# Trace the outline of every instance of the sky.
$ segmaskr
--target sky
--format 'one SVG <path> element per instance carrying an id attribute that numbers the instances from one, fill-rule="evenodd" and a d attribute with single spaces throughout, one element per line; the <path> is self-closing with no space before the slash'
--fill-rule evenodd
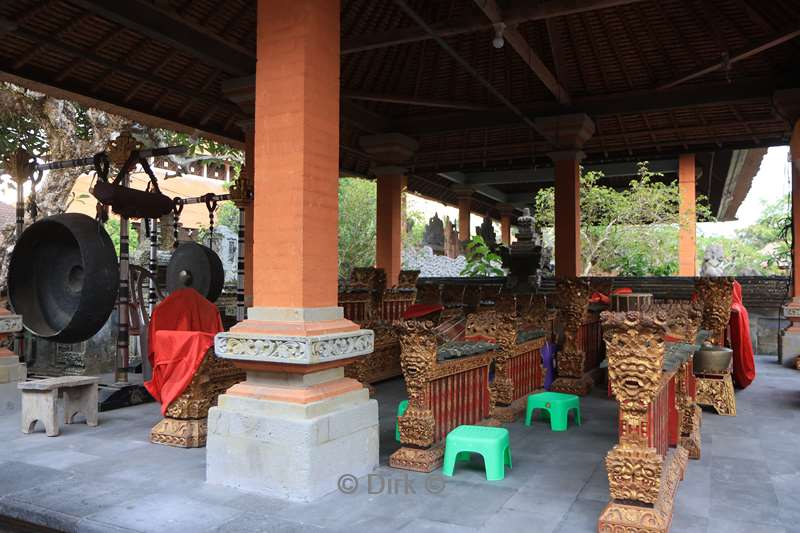
<path id="1" fill-rule="evenodd" d="M 759 170 L 754 179 L 750 190 L 738 210 L 736 216 L 737 220 L 728 222 L 704 223 L 698 223 L 698 231 L 704 235 L 716 235 L 733 236 L 736 230 L 752 225 L 760 216 L 764 205 L 791 193 L 791 179 L 789 171 L 788 157 L 789 149 L 787 145 L 780 147 L 771 147 L 763 159 Z"/>

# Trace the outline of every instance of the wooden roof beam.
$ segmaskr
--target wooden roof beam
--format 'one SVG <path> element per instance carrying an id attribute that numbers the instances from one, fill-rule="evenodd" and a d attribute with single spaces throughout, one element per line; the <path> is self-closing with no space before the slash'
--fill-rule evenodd
<path id="1" fill-rule="evenodd" d="M 123 2 L 112 2 L 100 0 L 69 0 L 74 4 L 85 10 L 168 46 L 174 48 L 211 66 L 236 75 L 246 75 L 255 72 L 255 55 L 247 50 L 223 39 L 213 33 L 191 23 L 169 11 L 158 8 L 156 4 L 138 0 L 127 0 Z"/>
<path id="2" fill-rule="evenodd" d="M 707 84 L 701 92 L 694 87 L 682 87 L 661 91 L 634 91 L 606 96 L 575 98 L 568 107 L 552 102 L 537 102 L 520 106 L 521 111 L 531 116 L 545 116 L 569 113 L 585 113 L 592 116 L 661 111 L 672 109 L 758 100 L 771 100 L 774 91 L 781 88 L 800 87 L 800 79 L 788 78 L 782 79 L 757 79 L 728 83 Z M 519 120 L 516 116 L 502 108 L 496 108 L 485 112 L 432 114 L 394 120 L 394 128 L 409 135 L 416 135 L 476 128 L 499 127 L 513 124 Z"/>
<path id="3" fill-rule="evenodd" d="M 341 90 L 341 99 L 368 101 L 409 105 L 423 107 L 451 109 L 475 111 L 485 111 L 489 109 L 488 106 L 449 100 L 436 100 L 412 98 L 398 95 L 394 95 L 347 90 Z"/>
<path id="4" fill-rule="evenodd" d="M 640 2 L 644 0 L 547 0 L 532 6 L 521 6 L 507 10 L 505 14 L 505 24 L 513 25 L 532 20 L 544 20 L 573 14 Z M 414 27 L 373 34 L 343 41 L 341 48 L 341 54 L 348 54 L 398 45 L 428 40 L 434 37 L 428 33 Z M 493 24 L 487 24 L 484 18 L 469 16 L 450 21 L 445 25 L 436 25 L 432 27 L 437 37 L 444 37 L 493 29 Z"/>
<path id="5" fill-rule="evenodd" d="M 800 27 L 793 30 L 773 37 L 757 45 L 746 50 L 741 51 L 731 56 L 725 61 L 716 62 L 694 72 L 662 85 L 657 88 L 661 90 L 669 89 L 683 83 L 721 69 L 732 66 L 735 63 L 747 59 L 800 36 Z"/>
<path id="6" fill-rule="evenodd" d="M 475 2 L 493 24 L 497 25 L 501 24 L 505 25 L 502 34 L 505 40 L 520 56 L 538 78 L 556 98 L 559 103 L 569 104 L 570 100 L 569 94 L 529 44 L 526 39 L 516 27 L 510 27 L 495 0 L 475 0 Z"/>

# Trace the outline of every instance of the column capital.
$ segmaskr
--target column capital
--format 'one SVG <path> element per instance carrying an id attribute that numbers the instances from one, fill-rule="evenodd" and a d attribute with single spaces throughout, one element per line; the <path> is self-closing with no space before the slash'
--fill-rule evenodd
<path id="1" fill-rule="evenodd" d="M 225 80 L 221 85 L 221 91 L 226 98 L 240 107 L 247 115 L 251 117 L 255 115 L 255 88 L 256 80 L 255 75 Z"/>
<path id="2" fill-rule="evenodd" d="M 373 174 L 377 177 L 392 176 L 405 176 L 409 170 L 406 166 L 398 165 L 383 165 L 381 166 L 374 166 L 371 170 Z"/>
<path id="3" fill-rule="evenodd" d="M 585 152 L 581 150 L 561 150 L 559 151 L 548 152 L 548 155 L 553 162 L 562 161 L 573 160 L 578 161 L 582 161 L 586 156 Z"/>
<path id="4" fill-rule="evenodd" d="M 799 120 L 800 120 L 800 89 L 795 88 L 791 89 L 786 89 L 775 91 L 773 95 L 773 102 L 776 108 L 782 116 L 786 118 L 791 124 Z"/>
<path id="5" fill-rule="evenodd" d="M 513 217 L 516 209 L 515 205 L 507 204 L 498 204 L 496 207 L 501 217 L 506 216 Z"/>
<path id="6" fill-rule="evenodd" d="M 595 131 L 595 124 L 588 115 L 581 113 L 563 115 L 546 117 L 542 117 L 535 119 L 536 130 L 558 150 L 576 150 L 582 148 L 586 141 L 594 135 Z"/>
<path id="7" fill-rule="evenodd" d="M 469 200 L 473 199 L 475 191 L 473 187 L 465 185 L 457 184 L 453 184 L 450 188 L 456 195 L 459 200 Z"/>
<path id="8" fill-rule="evenodd" d="M 373 166 L 377 168 L 389 166 L 401 166 L 412 160 L 419 146 L 416 140 L 401 133 L 386 133 L 382 134 L 363 136 L 359 138 L 359 144 L 364 151 L 371 157 Z"/>

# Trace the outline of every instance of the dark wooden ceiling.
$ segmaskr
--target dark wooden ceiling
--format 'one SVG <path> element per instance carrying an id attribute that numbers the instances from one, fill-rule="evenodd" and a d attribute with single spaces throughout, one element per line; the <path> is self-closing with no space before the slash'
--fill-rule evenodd
<path id="1" fill-rule="evenodd" d="M 342 0 L 342 104 L 340 169 L 369 176 L 371 163 L 359 147 L 360 135 L 398 131 L 419 140 L 419 150 L 411 166 L 410 188 L 448 202 L 456 201 L 442 172 L 533 169 L 549 166 L 549 144 L 529 123 L 537 117 L 585 111 L 594 119 L 597 132 L 585 147 L 588 162 L 671 158 L 683 152 L 707 153 L 786 144 L 790 125 L 772 102 L 775 90 L 800 87 L 800 0 L 513 0 L 440 0 Z M 123 3 L 94 0 L 16 0 L 0 2 L 0 78 L 130 115 L 143 122 L 202 133 L 221 140 L 240 143 L 243 136 L 236 123 L 247 114 L 223 95 L 223 82 L 250 75 L 255 71 L 256 2 L 244 0 L 127 0 Z M 508 22 L 505 47 L 494 49 L 492 18 Z M 517 185 L 495 186 L 504 195 L 537 189 Z M 488 210 L 496 201 L 483 195 L 478 208 Z M 427 30 L 433 30 L 442 40 L 432 39 Z"/>

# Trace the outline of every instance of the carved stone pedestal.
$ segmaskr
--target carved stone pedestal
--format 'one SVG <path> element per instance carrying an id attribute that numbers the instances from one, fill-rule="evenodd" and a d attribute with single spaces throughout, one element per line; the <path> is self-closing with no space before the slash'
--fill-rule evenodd
<path id="1" fill-rule="evenodd" d="M 658 492 L 653 504 L 631 504 L 624 500 L 613 499 L 602 512 L 598 522 L 598 533 L 667 533 L 670 528 L 675 497 L 678 485 L 684 474 L 688 460 L 687 451 L 679 447 L 670 451 L 664 461 L 660 478 L 652 479 L 644 477 L 640 480 L 642 484 L 641 489 L 642 493 L 650 492 L 654 489 Z M 640 474 L 636 464 L 632 461 L 626 468 L 630 468 L 628 476 L 633 479 L 637 476 L 646 476 L 647 470 Z M 654 482 L 655 486 L 650 484 Z"/>
<path id="2" fill-rule="evenodd" d="M 728 416 L 736 416 L 736 406 L 733 383 L 730 372 L 722 374 L 696 374 L 697 400 L 697 404 L 709 406 L 715 409 L 719 415 Z"/>
<path id="3" fill-rule="evenodd" d="M 17 383 L 27 380 L 27 366 L 19 361 L 19 357 L 7 348 L 0 347 L 0 415 L 17 410 L 21 407 L 21 401 L 20 394 L 17 389 Z M 0 310 L 0 341 L 15 332 L 21 331 L 23 327 L 21 315 L 14 315 L 5 310 Z"/>

